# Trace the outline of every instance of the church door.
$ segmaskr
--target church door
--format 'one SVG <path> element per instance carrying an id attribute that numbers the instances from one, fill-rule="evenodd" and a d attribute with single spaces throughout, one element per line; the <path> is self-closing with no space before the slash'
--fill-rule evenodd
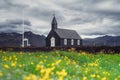
<path id="1" fill-rule="evenodd" d="M 52 36 L 50 40 L 51 42 L 51 47 L 55 47 L 55 38 L 53 37 Z"/>

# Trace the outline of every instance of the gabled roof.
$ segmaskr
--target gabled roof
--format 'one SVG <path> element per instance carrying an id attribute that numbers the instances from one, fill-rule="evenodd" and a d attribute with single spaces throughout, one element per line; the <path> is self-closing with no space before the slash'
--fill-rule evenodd
<path id="1" fill-rule="evenodd" d="M 56 29 L 55 31 L 58 35 L 61 39 L 62 38 L 73 39 L 81 39 L 81 38 L 78 33 L 74 30 L 62 29 L 58 29 L 60 28 Z"/>

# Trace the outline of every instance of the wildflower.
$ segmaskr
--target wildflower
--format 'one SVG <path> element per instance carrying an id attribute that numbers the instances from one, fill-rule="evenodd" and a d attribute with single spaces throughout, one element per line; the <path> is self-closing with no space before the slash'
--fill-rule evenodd
<path id="1" fill-rule="evenodd" d="M 100 78 L 100 75 L 97 75 L 97 78 Z"/>
<path id="2" fill-rule="evenodd" d="M 94 78 L 96 75 L 95 74 L 91 74 L 90 77 Z"/>
<path id="3" fill-rule="evenodd" d="M 58 64 L 62 61 L 60 60 L 58 60 L 57 59 L 56 64 Z"/>
<path id="4" fill-rule="evenodd" d="M 25 80 L 37 80 L 37 79 L 36 75 L 32 74 L 30 74 L 23 79 Z"/>
<path id="5" fill-rule="evenodd" d="M 57 71 L 56 73 L 58 76 L 58 80 L 63 80 L 63 79 L 67 74 L 67 73 L 64 69 L 61 71 Z"/>
<path id="6" fill-rule="evenodd" d="M 4 51 L 0 50 L 0 53 Z"/>
<path id="7" fill-rule="evenodd" d="M 75 65 L 76 63 L 77 62 L 73 61 L 72 64 Z"/>
<path id="8" fill-rule="evenodd" d="M 18 59 L 19 58 L 15 58 L 16 62 Z"/>
<path id="9" fill-rule="evenodd" d="M 44 67 L 40 69 L 40 73 L 43 75 L 38 79 L 41 80 L 50 80 L 50 75 L 53 74 L 52 69 L 53 71 L 55 67 L 49 68 L 44 68 Z"/>
<path id="10" fill-rule="evenodd" d="M 56 54 L 59 54 L 59 51 L 56 51 Z"/>
<path id="11" fill-rule="evenodd" d="M 116 77 L 115 80 L 118 80 Z"/>
<path id="12" fill-rule="evenodd" d="M 10 66 L 15 67 L 16 66 L 16 62 L 10 64 L 12 65 Z"/>
<path id="13" fill-rule="evenodd" d="M 84 76 L 82 80 L 87 80 L 87 77 Z"/>
<path id="14" fill-rule="evenodd" d="M 8 68 L 10 67 L 6 64 L 4 64 L 3 66 L 4 68 Z"/>
<path id="15" fill-rule="evenodd" d="M 36 70 L 40 70 L 44 68 L 43 66 L 38 64 L 36 67 Z"/>
<path id="16" fill-rule="evenodd" d="M 22 67 L 22 64 L 19 64 L 19 67 Z"/>
<path id="17" fill-rule="evenodd" d="M 46 76 L 42 77 L 40 77 L 39 80 L 50 80 L 50 78 Z"/>
<path id="18" fill-rule="evenodd" d="M 100 80 L 108 80 L 106 79 L 108 78 L 104 77 Z"/>
<path id="19" fill-rule="evenodd" d="M 31 80 L 37 80 L 37 79 L 36 75 L 31 75 Z"/>
<path id="20" fill-rule="evenodd" d="M 0 76 L 3 76 L 3 74 L 4 73 L 0 72 Z"/>
<path id="21" fill-rule="evenodd" d="M 35 62 L 30 62 L 31 65 L 35 64 L 33 63 Z"/>
<path id="22" fill-rule="evenodd" d="M 89 63 L 88 66 L 95 67 L 99 66 L 98 65 L 97 63 L 93 62 L 94 63 Z"/>
<path id="23" fill-rule="evenodd" d="M 118 65 L 120 68 L 120 63 Z"/>
<path id="24" fill-rule="evenodd" d="M 75 51 L 75 48 L 71 48 L 71 52 Z"/>
<path id="25" fill-rule="evenodd" d="M 19 52 L 19 54 L 23 54 L 23 52 Z"/>
<path id="26" fill-rule="evenodd" d="M 30 77 L 28 76 L 23 79 L 25 80 L 30 80 Z"/>
<path id="27" fill-rule="evenodd" d="M 87 54 L 85 53 L 87 52 L 82 52 L 83 55 Z"/>
<path id="28" fill-rule="evenodd" d="M 40 73 L 44 74 L 42 73 L 45 73 L 45 69 L 41 69 L 40 72 Z"/>
<path id="29" fill-rule="evenodd" d="M 42 60 L 41 62 L 40 60 L 39 64 L 43 64 Z"/>
<path id="30" fill-rule="evenodd" d="M 9 57 L 9 60 L 12 60 L 12 57 Z"/>
<path id="31" fill-rule="evenodd" d="M 108 72 L 103 72 L 104 75 L 108 75 L 109 77 L 110 73 Z"/>
<path id="32" fill-rule="evenodd" d="M 43 60 L 45 62 L 48 60 Z"/>

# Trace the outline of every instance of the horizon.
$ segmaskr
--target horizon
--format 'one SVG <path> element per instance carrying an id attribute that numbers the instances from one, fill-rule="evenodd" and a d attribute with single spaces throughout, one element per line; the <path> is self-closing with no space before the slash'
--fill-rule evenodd
<path id="1" fill-rule="evenodd" d="M 84 0 L 70 0 L 62 1 L 64 0 L 58 1 L 53 0 L 49 1 L 49 0 L 42 1 L 34 0 L 36 1 L 28 0 L 26 2 L 23 0 L 1 0 L 0 7 L 0 32 L 6 32 L 4 33 L 11 32 L 15 32 L 19 33 L 22 32 L 22 27 L 21 29 L 22 23 L 22 17 L 23 17 L 22 13 L 24 9 L 24 13 L 25 19 L 24 18 L 25 24 L 25 31 L 31 31 L 36 34 L 43 35 L 47 35 L 50 31 L 51 27 L 51 23 L 53 16 L 54 11 L 55 13 L 58 24 L 58 28 L 60 28 L 76 30 L 81 37 L 84 38 L 93 38 L 102 36 L 106 35 L 115 36 L 120 36 L 120 1 L 118 0 L 88 0 L 90 1 Z"/>
<path id="2" fill-rule="evenodd" d="M 110 35 L 101 35 L 97 36 L 91 36 L 93 37 L 89 36 L 91 37 L 87 36 L 82 37 L 82 39 L 95 39 L 96 38 L 108 36 L 113 37 L 120 37 L 120 36 Z M 31 31 L 25 31 L 24 33 L 28 32 L 32 32 L 33 34 L 43 36 L 47 37 L 47 35 L 42 34 L 38 34 Z M 9 34 L 13 33 L 17 33 L 22 35 L 22 33 L 16 32 L 7 32 L 9 33 L 5 32 L 0 32 L 0 34 L 3 33 Z"/>

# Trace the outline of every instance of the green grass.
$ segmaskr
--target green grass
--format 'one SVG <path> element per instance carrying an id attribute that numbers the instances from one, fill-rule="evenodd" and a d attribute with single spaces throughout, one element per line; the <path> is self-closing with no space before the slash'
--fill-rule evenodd
<path id="1" fill-rule="evenodd" d="M 118 54 L 104 54 L 100 53 L 96 54 L 88 54 L 84 52 L 68 52 L 62 51 L 44 52 L 22 52 L 2 52 L 1 50 L 0 55 L 0 80 L 120 80 L 120 55 Z"/>

